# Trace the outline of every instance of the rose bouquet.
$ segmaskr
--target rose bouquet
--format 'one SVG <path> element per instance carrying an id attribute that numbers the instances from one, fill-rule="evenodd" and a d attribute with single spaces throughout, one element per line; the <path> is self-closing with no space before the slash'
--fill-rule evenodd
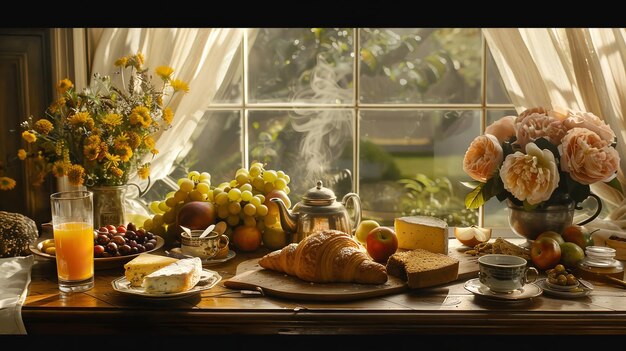
<path id="1" fill-rule="evenodd" d="M 464 183 L 474 189 L 466 196 L 465 202 L 466 208 L 478 208 L 494 195 L 501 201 L 508 199 L 517 205 L 529 209 L 552 204 L 570 202 L 583 202 L 590 194 L 590 184 L 598 182 L 606 182 L 621 192 L 620 184 L 615 177 L 619 168 L 620 158 L 615 148 L 616 142 L 615 134 L 608 125 L 597 116 L 589 112 L 559 109 L 547 110 L 543 108 L 533 108 L 525 111 L 518 116 L 506 116 L 496 121 L 487 127 L 484 134 L 475 138 L 470 145 L 463 159 L 463 170 L 476 181 Z"/>
<path id="2" fill-rule="evenodd" d="M 113 84 L 110 77 L 94 74 L 91 86 L 81 92 L 76 91 L 71 81 L 65 78 L 58 83 L 59 98 L 50 105 L 41 119 L 34 120 L 32 116 L 22 124 L 22 138 L 33 147 L 18 150 L 19 159 L 33 158 L 38 166 L 38 175 L 34 182 L 41 183 L 47 173 L 52 172 L 56 177 L 67 176 L 70 184 L 90 186 L 126 184 L 131 173 L 136 171 L 140 178 L 147 179 L 150 173 L 150 161 L 146 162 L 143 156 L 158 153 L 153 135 L 170 127 L 174 114 L 168 104 L 174 94 L 188 91 L 187 83 L 172 78 L 173 69 L 166 66 L 157 67 L 155 71 L 162 84 L 154 85 L 149 70 L 143 67 L 145 57 L 140 53 L 117 59 L 114 66 L 119 67 L 122 83 L 121 88 Z"/>

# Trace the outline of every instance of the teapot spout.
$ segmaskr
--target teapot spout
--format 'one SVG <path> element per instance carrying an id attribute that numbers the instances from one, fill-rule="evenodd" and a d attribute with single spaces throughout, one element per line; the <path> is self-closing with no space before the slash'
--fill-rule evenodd
<path id="1" fill-rule="evenodd" d="M 279 211 L 280 221 L 282 229 L 288 232 L 294 233 L 297 229 L 297 215 L 291 214 L 287 208 L 284 202 L 279 198 L 272 198 L 269 200 L 277 204 Z"/>

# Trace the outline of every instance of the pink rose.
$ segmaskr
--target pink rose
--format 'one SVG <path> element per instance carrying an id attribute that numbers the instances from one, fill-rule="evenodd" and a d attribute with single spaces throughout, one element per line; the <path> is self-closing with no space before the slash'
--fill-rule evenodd
<path id="1" fill-rule="evenodd" d="M 507 156 L 501 168 L 500 173 L 503 182 L 504 188 L 521 201 L 526 201 L 530 204 L 537 204 L 550 198 L 553 192 L 558 186 L 560 178 L 554 156 L 549 150 L 542 150 L 533 143 L 526 144 L 526 154 L 519 151 Z"/>
<path id="2" fill-rule="evenodd" d="M 594 132 L 585 128 L 573 128 L 566 134 L 558 148 L 561 155 L 561 167 L 564 172 L 568 172 L 573 179 L 582 184 L 591 184 L 600 181 L 608 180 L 618 170 L 619 164 L 619 154 L 614 148 L 610 146 L 610 142 Z"/>
<path id="3" fill-rule="evenodd" d="M 515 116 L 506 116 L 494 122 L 485 129 L 485 133 L 494 135 L 501 144 L 516 135 L 515 130 Z"/>
<path id="4" fill-rule="evenodd" d="M 464 171 L 471 177 L 477 181 L 484 182 L 493 177 L 494 172 L 501 163 L 503 159 L 503 150 L 496 137 L 489 134 L 485 134 L 475 138 L 470 145 L 464 156 L 463 167 Z"/>
<path id="5" fill-rule="evenodd" d="M 529 142 L 533 142 L 542 137 L 546 138 L 550 142 L 555 145 L 560 144 L 562 137 L 566 134 L 567 130 L 560 120 L 542 113 L 530 113 L 532 114 L 521 115 L 516 118 L 515 125 L 517 138 L 517 142 L 523 150 Z"/>
<path id="6" fill-rule="evenodd" d="M 563 123 L 568 130 L 575 128 L 585 128 L 597 133 L 602 139 L 611 143 L 614 141 L 615 135 L 609 125 L 608 125 L 597 116 L 592 113 L 579 111 L 569 110 L 569 114 Z"/>

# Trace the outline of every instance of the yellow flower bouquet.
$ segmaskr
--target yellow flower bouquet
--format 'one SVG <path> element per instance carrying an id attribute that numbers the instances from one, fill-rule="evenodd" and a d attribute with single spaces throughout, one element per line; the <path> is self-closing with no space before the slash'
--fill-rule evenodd
<path id="1" fill-rule="evenodd" d="M 59 98 L 50 105 L 41 119 L 34 120 L 32 116 L 22 124 L 22 136 L 25 141 L 36 146 L 30 153 L 23 149 L 18 150 L 18 159 L 32 157 L 41 162 L 39 182 L 51 171 L 55 177 L 67 176 L 70 183 L 74 185 L 99 186 L 125 185 L 133 171 L 141 178 L 148 179 L 150 172 L 150 162 L 144 162 L 144 156 L 150 153 L 154 156 L 158 153 L 153 135 L 170 127 L 174 113 L 168 105 L 175 93 L 188 91 L 187 83 L 172 78 L 173 69 L 166 66 L 157 67 L 155 72 L 162 82 L 157 86 L 153 84 L 149 70 L 143 67 L 145 57 L 140 53 L 117 59 L 115 66 L 120 68 L 121 88 L 112 83 L 110 76 L 94 74 L 91 86 L 81 92 L 76 91 L 71 81 L 65 78 L 58 83 Z M 165 98 L 169 102 L 164 105 Z"/>

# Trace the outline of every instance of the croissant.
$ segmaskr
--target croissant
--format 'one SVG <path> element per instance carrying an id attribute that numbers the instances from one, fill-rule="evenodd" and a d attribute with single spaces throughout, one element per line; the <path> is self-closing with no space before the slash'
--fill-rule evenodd
<path id="1" fill-rule="evenodd" d="M 385 265 L 374 262 L 352 237 L 347 233 L 336 230 L 323 230 L 307 237 L 298 244 L 293 243 L 280 250 L 274 251 L 262 257 L 259 262 L 261 267 L 295 276 L 306 281 L 318 283 L 337 283 L 341 282 L 350 283 L 379 284 L 385 283 L 388 278 Z"/>

